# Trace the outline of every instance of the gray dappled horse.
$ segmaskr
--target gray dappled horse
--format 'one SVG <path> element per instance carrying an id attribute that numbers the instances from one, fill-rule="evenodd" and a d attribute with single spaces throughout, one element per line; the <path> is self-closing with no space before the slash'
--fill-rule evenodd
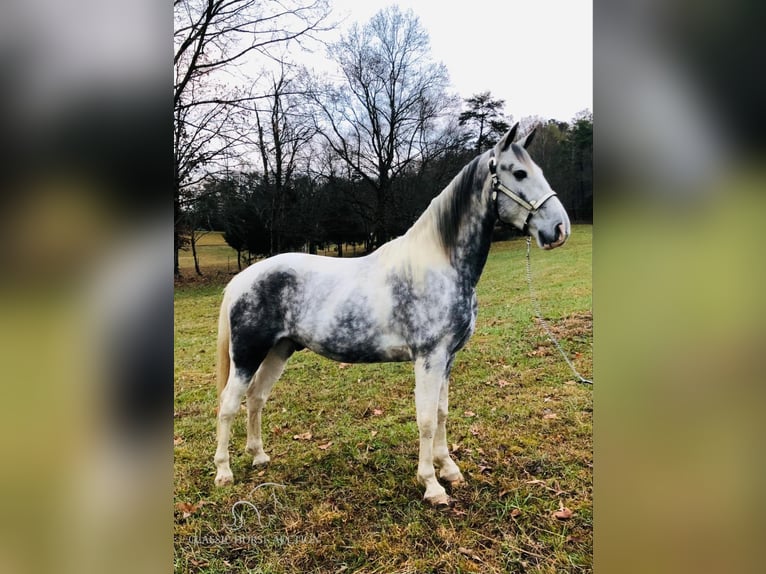
<path id="1" fill-rule="evenodd" d="M 493 227 L 498 218 L 534 236 L 539 246 L 547 250 L 563 245 L 571 231 L 566 211 L 526 151 L 535 131 L 515 143 L 517 124 L 492 149 L 473 159 L 432 202 L 408 231 L 365 257 L 346 259 L 295 253 L 281 254 L 254 264 L 235 276 L 226 287 L 220 312 L 218 342 L 218 386 L 220 397 L 218 417 L 215 484 L 220 486 L 233 481 L 228 448 L 232 420 L 246 394 L 248 414 L 246 451 L 254 456 L 253 465 L 266 464 L 271 458 L 264 452 L 261 431 L 261 412 L 270 392 L 293 352 L 306 348 L 331 359 L 351 363 L 410 361 L 414 362 L 416 414 L 420 440 L 417 479 L 425 488 L 424 499 L 437 507 L 452 503 L 436 476 L 434 465 L 439 469 L 438 477 L 453 484 L 464 480 L 459 468 L 450 457 L 445 428 L 448 410 L 449 375 L 455 355 L 473 334 L 477 313 L 476 287 L 488 255 Z"/>

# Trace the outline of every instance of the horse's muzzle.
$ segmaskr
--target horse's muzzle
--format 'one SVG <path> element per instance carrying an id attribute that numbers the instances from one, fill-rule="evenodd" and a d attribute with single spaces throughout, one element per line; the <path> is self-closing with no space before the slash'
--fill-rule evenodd
<path id="1" fill-rule="evenodd" d="M 548 250 L 558 247 L 564 244 L 568 237 L 566 230 L 563 223 L 560 223 L 555 229 L 555 234 L 551 241 L 545 241 L 549 238 L 545 238 L 541 233 L 540 241 L 543 249 Z"/>

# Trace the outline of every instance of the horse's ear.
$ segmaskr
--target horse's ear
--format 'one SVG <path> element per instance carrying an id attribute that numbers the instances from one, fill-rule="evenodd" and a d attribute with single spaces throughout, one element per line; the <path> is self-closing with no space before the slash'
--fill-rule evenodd
<path id="1" fill-rule="evenodd" d="M 534 138 L 536 131 L 536 125 L 532 130 L 526 137 L 523 143 L 523 146 L 526 150 L 532 142 Z"/>
<path id="2" fill-rule="evenodd" d="M 518 121 L 503 137 L 499 143 L 500 151 L 503 152 L 508 149 L 513 142 L 519 126 Z"/>

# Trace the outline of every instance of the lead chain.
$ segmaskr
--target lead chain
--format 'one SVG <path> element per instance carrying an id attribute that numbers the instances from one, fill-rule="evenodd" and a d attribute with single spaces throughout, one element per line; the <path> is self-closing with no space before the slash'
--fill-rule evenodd
<path id="1" fill-rule="evenodd" d="M 543 317 L 535 291 L 533 286 L 530 260 L 531 242 L 531 237 L 527 235 L 526 240 L 527 245 L 526 256 L 526 271 L 530 294 L 531 299 L 536 316 L 543 327 L 548 337 L 557 349 L 578 380 L 579 383 L 593 385 L 593 381 L 585 378 L 579 373 L 567 355 L 564 351 Z"/>

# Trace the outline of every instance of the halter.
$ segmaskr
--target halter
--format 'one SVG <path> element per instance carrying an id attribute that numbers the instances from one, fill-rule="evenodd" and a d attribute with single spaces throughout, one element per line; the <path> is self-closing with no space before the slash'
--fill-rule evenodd
<path id="1" fill-rule="evenodd" d="M 489 159 L 489 168 L 492 179 L 492 199 L 495 205 L 495 210 L 499 220 L 500 219 L 497 204 L 498 191 L 503 193 L 525 209 L 527 213 L 522 231 L 525 235 L 529 235 L 528 230 L 528 225 L 532 215 L 538 211 L 546 201 L 557 194 L 552 190 L 539 199 L 531 202 L 525 200 L 502 183 L 499 179 L 497 173 L 497 168 L 494 155 Z"/>

